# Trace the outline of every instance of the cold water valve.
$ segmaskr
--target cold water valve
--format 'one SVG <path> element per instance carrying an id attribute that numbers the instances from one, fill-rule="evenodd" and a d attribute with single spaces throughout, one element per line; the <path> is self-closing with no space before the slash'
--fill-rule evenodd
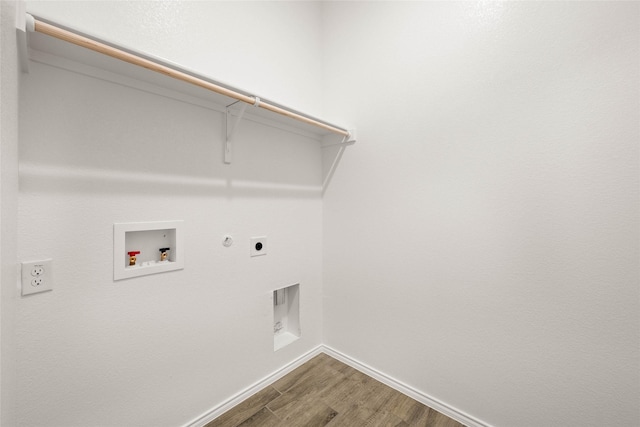
<path id="1" fill-rule="evenodd" d="M 160 257 L 160 261 L 167 261 L 167 253 L 170 249 L 170 247 L 165 247 L 167 248 L 160 248 L 159 250 L 161 254 Z"/>

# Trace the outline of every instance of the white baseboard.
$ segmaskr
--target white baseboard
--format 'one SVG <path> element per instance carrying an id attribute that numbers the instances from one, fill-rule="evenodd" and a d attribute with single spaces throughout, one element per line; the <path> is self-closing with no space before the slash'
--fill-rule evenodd
<path id="1" fill-rule="evenodd" d="M 469 427 L 491 427 L 491 426 L 459 410 L 393 378 L 359 361 L 325 345 L 320 345 L 315 348 L 225 401 L 188 423 L 183 427 L 202 427 L 219 416 L 273 383 L 320 353 L 324 353 L 379 381 L 429 407 Z"/>
<path id="2" fill-rule="evenodd" d="M 490 425 L 479 420 L 459 410 L 393 378 L 361 362 L 325 345 L 321 345 L 322 352 L 381 382 L 423 404 L 469 427 L 490 427 Z"/>
<path id="3" fill-rule="evenodd" d="M 320 345 L 257 382 L 203 414 L 183 426 L 185 427 L 202 427 L 222 414 L 226 412 L 264 388 L 272 384 L 276 381 L 322 352 L 324 346 Z"/>

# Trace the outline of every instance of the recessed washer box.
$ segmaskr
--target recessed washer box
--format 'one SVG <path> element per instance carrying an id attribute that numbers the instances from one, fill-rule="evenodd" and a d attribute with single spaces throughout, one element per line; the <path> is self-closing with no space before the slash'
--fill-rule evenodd
<path id="1" fill-rule="evenodd" d="M 274 314 L 273 318 L 274 326 L 274 351 L 277 351 L 286 346 L 296 341 L 301 337 L 300 318 L 300 283 L 279 289 L 273 291 L 273 298 Z"/>
<path id="2" fill-rule="evenodd" d="M 184 268 L 183 228 L 183 220 L 170 221 L 143 222 L 133 223 L 114 223 L 114 280 L 118 280 L 182 269 Z"/>

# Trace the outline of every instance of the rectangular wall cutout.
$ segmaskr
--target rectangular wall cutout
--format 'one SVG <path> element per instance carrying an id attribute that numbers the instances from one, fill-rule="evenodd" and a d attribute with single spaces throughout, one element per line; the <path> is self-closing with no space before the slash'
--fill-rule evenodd
<path id="1" fill-rule="evenodd" d="M 299 293 L 300 285 L 297 284 L 273 291 L 274 321 L 274 352 L 299 339 L 301 335 L 299 309 Z"/>
<path id="2" fill-rule="evenodd" d="M 176 270 L 184 268 L 183 246 L 182 239 L 182 229 L 183 221 L 161 221 L 157 222 L 127 223 L 114 224 L 114 280 L 120 280 L 139 276 Z"/>

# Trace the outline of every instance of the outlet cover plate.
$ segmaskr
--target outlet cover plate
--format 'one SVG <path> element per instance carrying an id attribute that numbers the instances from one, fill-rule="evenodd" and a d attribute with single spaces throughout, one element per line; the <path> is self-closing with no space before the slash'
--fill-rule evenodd
<path id="1" fill-rule="evenodd" d="M 21 267 L 22 296 L 53 290 L 53 259 L 45 259 L 45 260 L 22 262 Z"/>
<path id="2" fill-rule="evenodd" d="M 250 256 L 252 257 L 259 256 L 267 254 L 267 239 L 265 235 L 261 237 L 252 237 L 250 240 Z"/>

